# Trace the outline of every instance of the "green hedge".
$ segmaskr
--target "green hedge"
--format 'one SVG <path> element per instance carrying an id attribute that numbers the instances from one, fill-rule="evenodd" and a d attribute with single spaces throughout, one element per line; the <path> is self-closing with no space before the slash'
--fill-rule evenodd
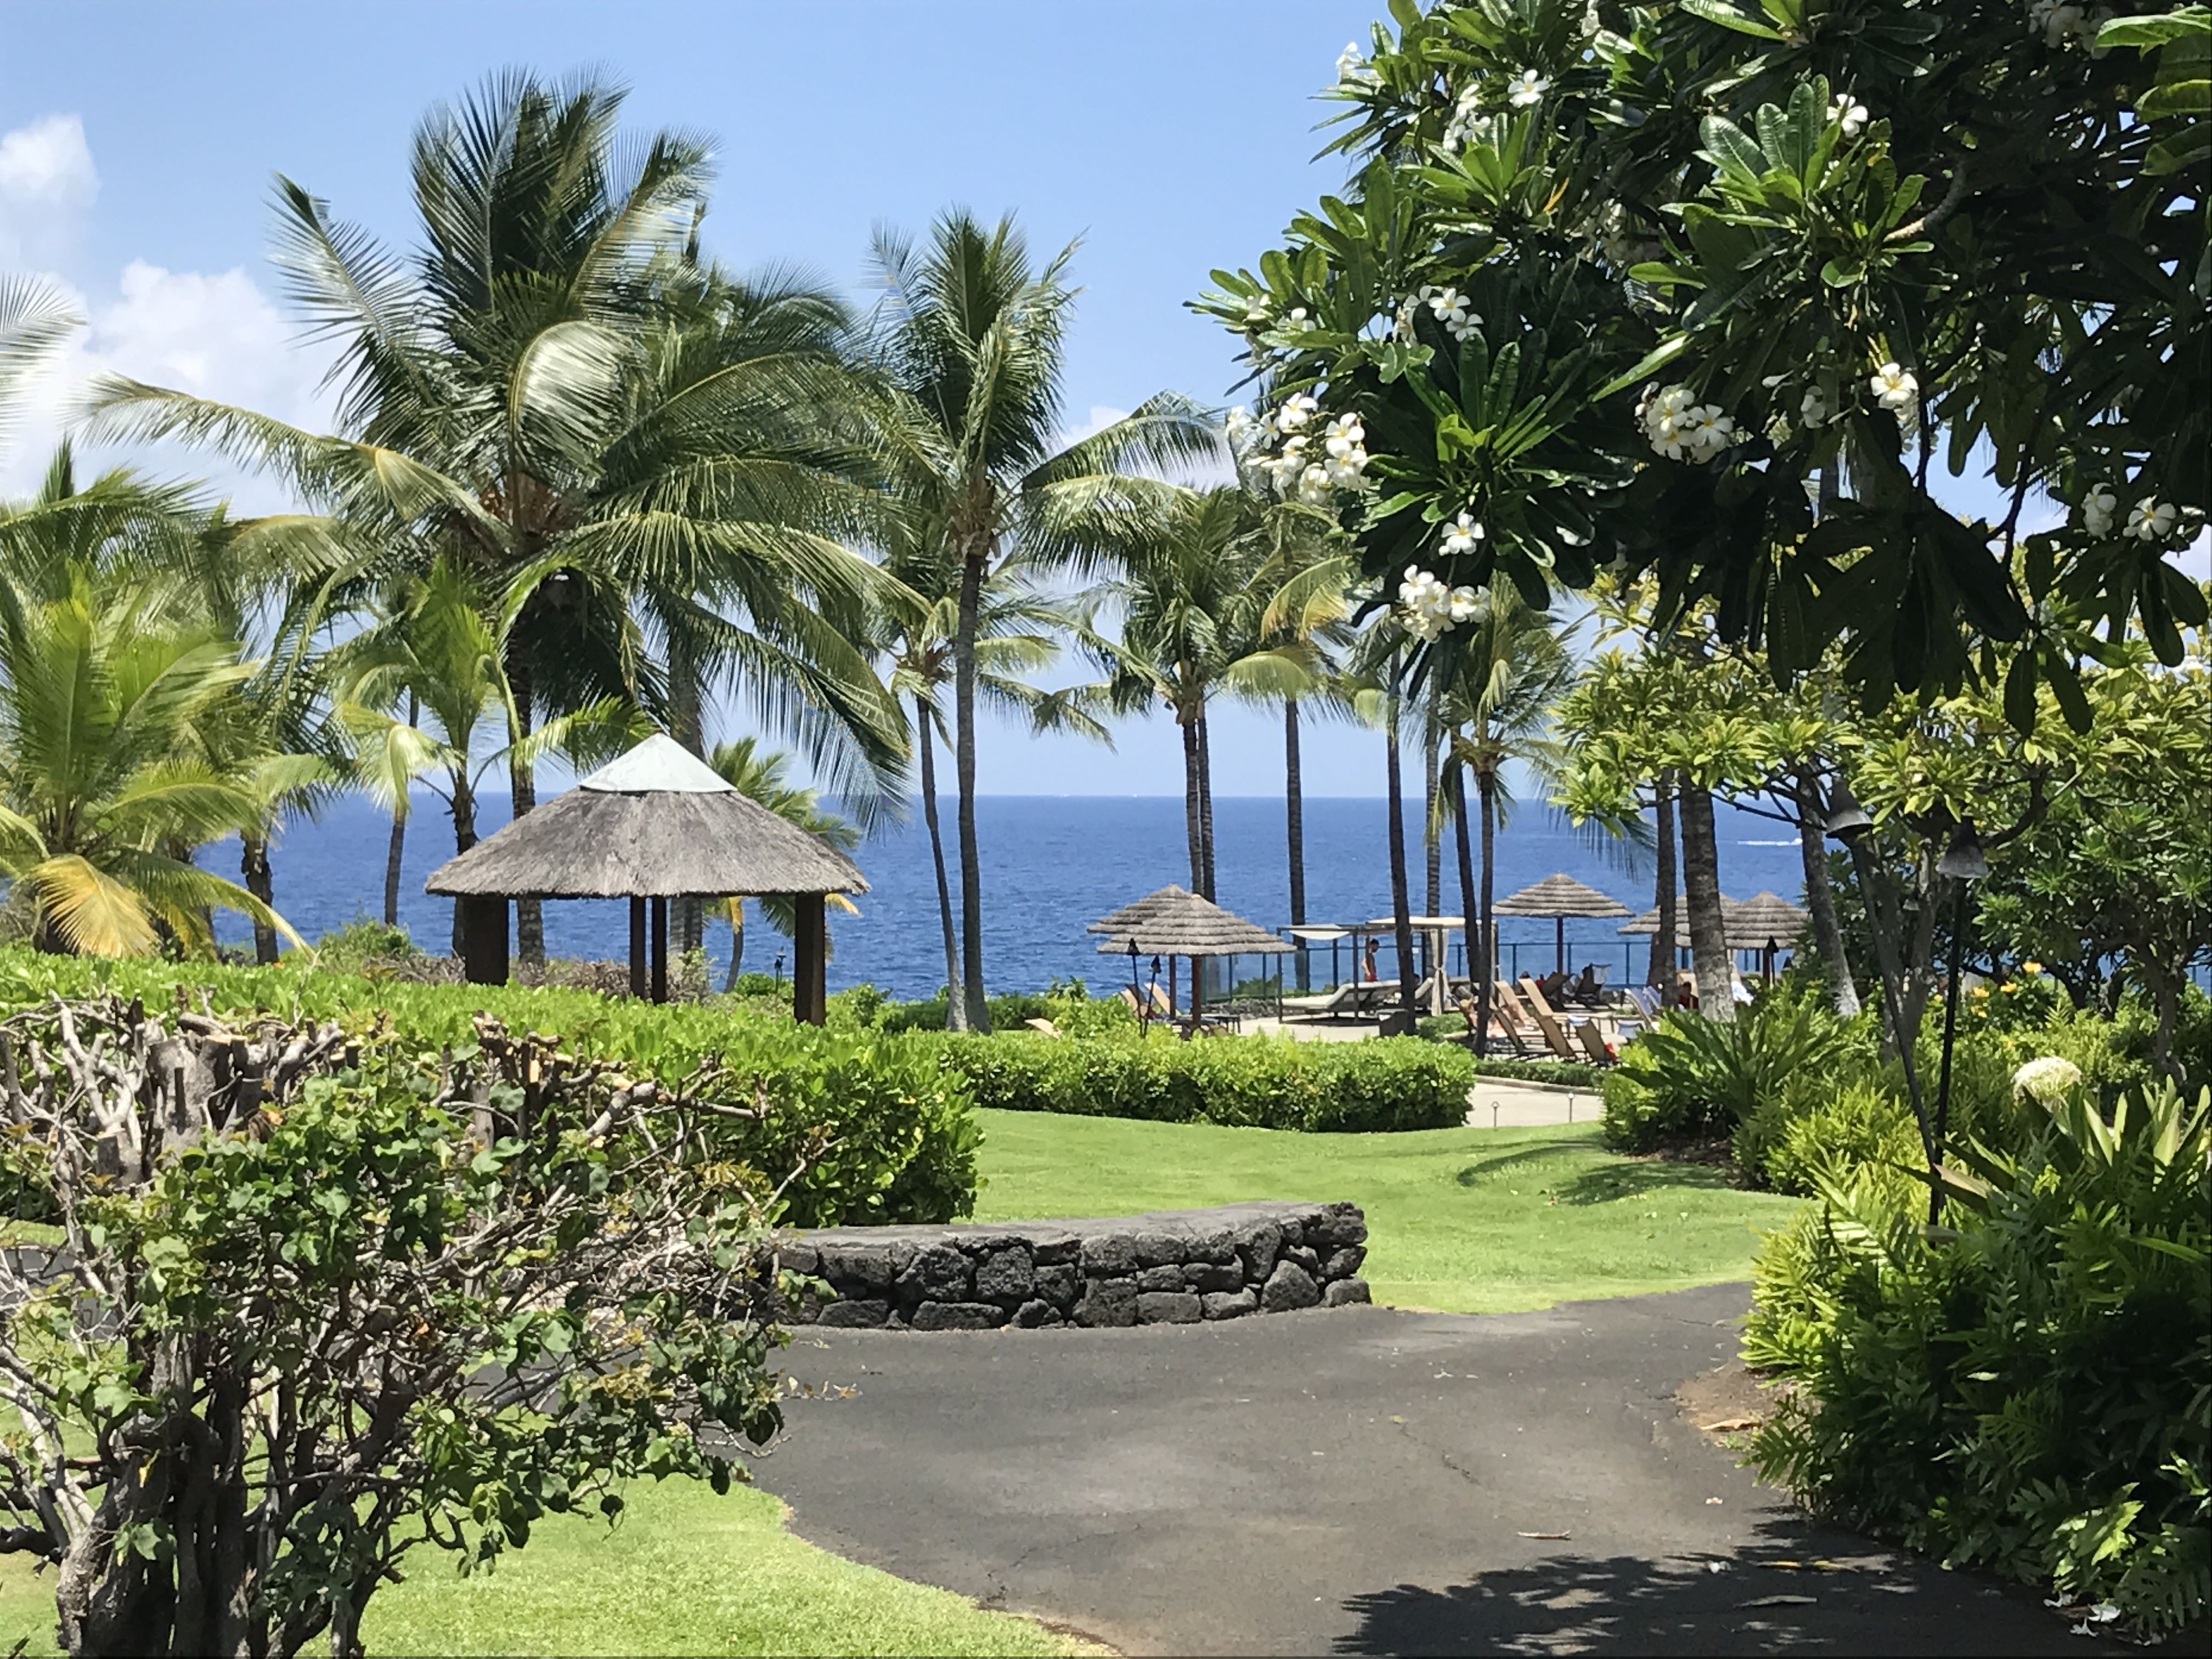
<path id="1" fill-rule="evenodd" d="M 399 1036 L 434 1048 L 468 1044 L 477 1011 L 498 1017 L 510 1027 L 559 1035 L 574 1053 L 611 1058 L 633 1074 L 725 1093 L 732 1103 L 769 1103 L 765 1121 L 731 1123 L 731 1157 L 778 1182 L 799 1164 L 804 1149 L 825 1128 L 834 1145 L 788 1188 L 786 1218 L 793 1225 L 947 1221 L 973 1210 L 980 1134 L 958 1075 L 944 1073 L 927 1043 L 854 1031 L 825 1030 L 711 1006 L 648 1005 L 566 989 L 406 984 L 288 966 L 264 969 L 202 963 L 64 958 L 13 949 L 0 951 L 0 1012 L 55 994 L 82 995 L 106 989 L 166 1005 L 182 989 L 197 1006 L 203 994 L 217 1012 L 255 1009 L 364 1026 L 386 1013 Z"/>
<path id="2" fill-rule="evenodd" d="M 941 1034 L 908 1040 L 931 1046 L 945 1069 L 962 1079 L 979 1107 L 1297 1130 L 1364 1132 L 1444 1127 L 1464 1123 L 1474 1071 L 1468 1055 L 1449 1048 L 1405 1037 L 1334 1044 L 1255 1036 L 1180 1041 L 1165 1032 L 1134 1036 L 1052 1037 L 1028 1032 L 1003 1032 L 987 1036 Z"/>

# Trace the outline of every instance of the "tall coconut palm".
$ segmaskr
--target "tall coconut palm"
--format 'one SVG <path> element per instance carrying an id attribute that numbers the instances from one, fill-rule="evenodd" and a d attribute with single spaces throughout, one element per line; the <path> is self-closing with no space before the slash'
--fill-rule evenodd
<path id="1" fill-rule="evenodd" d="M 189 949 L 211 949 L 210 911 L 228 908 L 297 941 L 289 927 L 256 896 L 191 864 L 189 849 L 251 823 L 256 804 L 239 774 L 220 769 L 198 752 L 195 724 L 253 673 L 253 665 L 200 623 L 176 618 L 161 591 L 108 580 L 80 568 L 62 592 L 24 595 L 0 615 L 0 870 L 30 899 L 35 941 L 46 951 L 114 956 L 146 953 L 166 938 Z"/>
<path id="2" fill-rule="evenodd" d="M 1220 694 L 1291 700 L 1315 687 L 1316 663 L 1310 628 L 1286 622 L 1281 551 L 1286 509 L 1235 484 L 1202 490 L 1177 488 L 1161 494 L 1119 541 L 1112 575 L 1087 595 L 1082 639 L 1109 674 L 1105 690 L 1117 708 L 1128 712 L 1160 706 L 1171 714 L 1180 731 L 1184 759 L 1187 834 L 1193 890 L 1211 900 L 1216 896 L 1208 718 L 1209 705 Z M 1109 612 L 1118 632 L 1108 638 L 1098 624 Z"/>
<path id="3" fill-rule="evenodd" d="M 530 726 L 508 671 L 512 635 L 538 578 L 527 572 L 502 591 L 487 596 L 459 561 L 441 557 L 423 576 L 403 578 L 367 628 L 334 649 L 330 670 L 339 721 L 351 737 L 356 775 L 379 805 L 395 811 L 418 779 L 445 802 L 453 823 L 457 854 L 477 843 L 477 799 L 484 775 L 495 766 L 535 763 L 550 753 L 588 745 L 594 753 L 631 733 L 635 708 L 614 696 Z M 418 716 L 404 721 L 393 711 L 404 702 Z M 457 905 L 453 948 L 460 949 Z"/>
<path id="4" fill-rule="evenodd" d="M 1547 735 L 1552 709 L 1573 683 L 1574 665 L 1551 616 L 1529 606 L 1510 585 L 1498 584 L 1486 592 L 1474 615 L 1448 635 L 1449 649 L 1439 653 L 1425 691 L 1431 728 L 1443 735 L 1451 781 L 1445 796 L 1455 808 L 1463 905 L 1473 891 L 1475 927 L 1470 936 L 1471 966 L 1477 985 L 1476 1052 L 1486 1053 L 1498 953 L 1494 907 L 1495 836 L 1513 801 L 1505 767 L 1511 760 L 1533 764 L 1540 773 L 1549 770 L 1554 750 Z M 1471 885 L 1468 780 L 1474 780 L 1474 812 L 1479 835 L 1480 885 Z"/>
<path id="5" fill-rule="evenodd" d="M 20 408 L 21 386 L 64 343 L 82 321 L 56 287 L 30 276 L 0 275 L 0 454 L 3 454 Z"/>
<path id="6" fill-rule="evenodd" d="M 696 690 L 719 670 L 809 744 L 896 772 L 897 714 L 840 624 L 860 612 L 878 578 L 834 532 L 863 508 L 845 465 L 855 451 L 835 429 L 854 386 L 837 357 L 835 303 L 782 284 L 750 291 L 698 264 L 693 234 L 709 175 L 704 140 L 664 131 L 635 146 L 617 142 L 621 89 L 589 79 L 558 87 L 512 74 L 427 117 L 416 135 L 412 173 L 421 240 L 411 258 L 391 253 L 295 183 L 279 182 L 279 256 L 294 302 L 337 349 L 338 431 L 319 435 L 236 407 L 118 380 L 104 384 L 99 404 L 112 430 L 195 441 L 280 476 L 345 526 L 371 572 L 392 557 L 459 560 L 489 592 L 532 577 L 501 647 L 521 738 L 550 710 L 577 710 L 616 696 L 653 708 Z M 505 747 L 518 815 L 535 805 L 534 746 L 520 740 Z M 519 953 L 543 957 L 538 905 L 519 907 Z M 667 665 L 648 659 L 650 634 L 666 648 Z"/>
<path id="7" fill-rule="evenodd" d="M 857 824 L 823 805 L 817 791 L 790 784 L 787 775 L 793 757 L 785 751 L 765 749 L 750 736 L 718 743 L 706 758 L 710 768 L 744 796 L 842 851 L 849 852 L 860 846 L 863 832 Z M 734 990 L 738 978 L 744 939 L 744 896 L 732 896 L 720 903 L 732 932 L 732 951 L 724 990 Z M 795 935 L 797 916 L 789 895 L 764 895 L 758 898 L 763 914 L 780 933 L 789 939 Z M 830 894 L 825 899 L 830 908 L 856 915 L 858 909 L 843 894 Z"/>
<path id="8" fill-rule="evenodd" d="M 1072 292 L 1065 279 L 1073 245 L 1037 269 L 1011 217 L 988 228 L 963 210 L 940 218 L 924 249 L 890 232 L 877 235 L 874 258 L 886 291 L 875 332 L 874 355 L 895 389 L 878 423 L 893 493 L 915 532 L 939 544 L 959 571 L 953 641 L 955 762 L 962 891 L 962 990 L 972 1027 L 987 1030 L 980 860 L 975 806 L 979 619 L 987 579 L 1002 557 L 1018 548 L 1034 561 L 1089 568 L 1117 538 L 1129 507 L 1151 488 L 1127 468 L 1170 465 L 1218 451 L 1215 431 L 1186 400 L 1162 393 L 1102 430 L 1070 443 L 1061 438 L 1061 379 Z"/>
<path id="9" fill-rule="evenodd" d="M 886 562 L 912 597 L 878 613 L 877 629 L 892 692 L 912 708 L 923 814 L 931 848 L 946 973 L 948 1029 L 967 1030 L 967 1000 L 957 992 L 962 982 L 956 929 L 937 799 L 935 747 L 948 732 L 944 694 L 954 678 L 953 653 L 957 617 L 957 575 L 908 550 Z M 1060 635 L 1080 623 L 1079 608 L 1030 583 L 1018 557 L 1002 562 L 987 582 L 978 605 L 975 685 L 981 697 L 1039 732 L 1071 732 L 1111 745 L 1110 732 L 1097 717 L 1090 687 L 1042 690 L 1024 678 L 1048 668 L 1059 657 Z"/>

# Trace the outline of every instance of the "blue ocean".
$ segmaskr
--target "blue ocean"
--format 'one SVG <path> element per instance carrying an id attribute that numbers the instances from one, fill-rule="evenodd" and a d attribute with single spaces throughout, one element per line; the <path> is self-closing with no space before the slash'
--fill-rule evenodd
<path id="1" fill-rule="evenodd" d="M 1180 797 L 984 797 L 978 800 L 988 980 L 993 989 L 1040 989 L 1055 978 L 1081 977 L 1097 988 L 1127 977 L 1126 958 L 1102 958 L 1088 922 L 1169 882 L 1188 884 Z M 855 855 L 872 887 L 857 899 L 858 915 L 832 915 L 831 988 L 869 981 L 901 998 L 927 997 L 944 983 L 944 963 L 927 834 L 918 811 L 872 836 Z M 356 918 L 380 916 L 390 821 L 363 799 L 344 799 L 316 819 L 288 825 L 272 854 L 276 907 L 308 940 Z M 1363 923 L 1389 912 L 1385 802 L 1373 798 L 1320 798 L 1305 802 L 1306 879 L 1310 923 Z M 1215 805 L 1218 902 L 1271 930 L 1288 922 L 1285 811 L 1280 798 L 1218 798 Z M 1497 838 L 1498 897 L 1562 871 L 1641 911 L 1654 903 L 1649 866 L 1635 870 L 1541 810 L 1522 809 Z M 1717 808 L 1723 890 L 1739 898 L 1767 890 L 1801 900 L 1801 856 L 1786 825 L 1723 806 Z M 418 804 L 406 836 L 400 919 L 420 945 L 442 953 L 450 941 L 451 903 L 422 892 L 427 874 L 453 853 L 451 824 L 434 799 Z M 544 908 L 550 951 L 561 956 L 620 959 L 627 953 L 627 907 L 618 902 L 549 902 Z M 1641 977 L 1648 941 L 1620 936 L 1613 921 L 1569 922 L 1570 963 L 1597 963 L 1613 983 Z M 1509 971 L 1549 969 L 1555 948 L 1553 922 L 1501 916 L 1500 943 Z M 743 966 L 759 972 L 789 967 L 787 943 L 750 912 Z M 1442 897 L 1445 914 L 1463 914 L 1452 844 L 1446 839 Z M 1415 804 L 1409 857 L 1414 909 L 1425 895 Z M 729 929 L 710 923 L 708 945 L 717 981 L 729 958 Z M 236 878 L 235 842 L 204 849 L 204 866 Z M 504 797 L 481 801 L 480 831 L 487 835 L 507 821 Z M 957 907 L 951 799 L 942 808 Z M 250 937 L 238 917 L 221 919 L 227 942 Z M 1317 982 L 1331 977 L 1326 949 L 1312 963 Z M 1348 951 L 1338 971 L 1351 975 Z"/>

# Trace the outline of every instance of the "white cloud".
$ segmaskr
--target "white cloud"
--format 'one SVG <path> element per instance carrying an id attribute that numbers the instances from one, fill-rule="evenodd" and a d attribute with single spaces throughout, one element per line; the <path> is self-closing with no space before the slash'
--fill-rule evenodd
<path id="1" fill-rule="evenodd" d="M 77 233 L 97 194 L 99 179 L 79 117 L 52 113 L 0 136 L 0 267 L 43 267 L 60 262 L 74 246 Z"/>
<path id="2" fill-rule="evenodd" d="M 83 284 L 61 284 L 85 325 L 23 392 L 21 416 L 0 464 L 0 495 L 18 495 L 33 487 L 99 375 L 114 374 L 244 406 L 290 422 L 323 428 L 330 419 L 329 402 L 317 389 L 328 357 L 295 344 L 296 329 L 243 267 L 216 273 L 170 270 L 141 257 L 122 270 L 107 295 Z M 48 116 L 0 137 L 0 264 L 52 269 L 61 261 L 32 255 L 60 253 L 97 194 L 97 174 L 77 117 Z M 161 476 L 202 478 L 246 513 L 272 510 L 289 504 L 282 490 L 265 482 L 242 477 L 210 455 L 169 446 L 131 448 L 79 444 L 87 465 L 131 461 Z"/>

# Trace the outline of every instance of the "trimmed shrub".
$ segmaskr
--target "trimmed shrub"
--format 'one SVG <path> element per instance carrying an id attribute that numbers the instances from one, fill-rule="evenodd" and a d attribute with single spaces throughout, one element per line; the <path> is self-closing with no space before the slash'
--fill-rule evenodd
<path id="1" fill-rule="evenodd" d="M 1809 1196 L 1826 1183 L 1848 1183 L 1863 1167 L 1902 1164 L 1910 1170 L 1925 1164 L 1919 1131 L 1908 1107 L 1897 1095 L 1869 1078 L 1842 1082 L 1821 1077 L 1784 1090 L 1780 1097 L 1765 1103 L 1739 1124 L 1733 1138 L 1733 1154 L 1739 1170 L 1747 1176 L 1782 1193 Z"/>
<path id="2" fill-rule="evenodd" d="M 1794 1077 L 1832 1073 L 1849 1060 L 1855 1037 L 1814 1000 L 1770 993 L 1726 1024 L 1711 1020 L 1692 1011 L 1669 1011 L 1626 1049 L 1618 1066 L 1603 1078 L 1604 1134 L 1610 1146 L 1641 1151 L 1667 1140 L 1730 1133 L 1764 1103 L 1778 1100 Z"/>
<path id="3" fill-rule="evenodd" d="M 726 1134 L 731 1159 L 786 1186 L 784 1219 L 793 1225 L 947 1221 L 972 1210 L 979 1135 L 961 1079 L 941 1070 L 931 1049 L 869 1033 L 818 1029 L 721 1007 L 617 1000 L 578 990 L 477 986 L 453 987 L 376 981 L 313 969 L 58 957 L 16 950 L 0 951 L 0 1009 L 107 989 L 155 1003 L 183 995 L 222 1011 L 262 1009 L 286 1018 L 332 1019 L 360 1031 L 387 1018 L 398 1039 L 430 1050 L 472 1045 L 478 1012 L 497 1016 L 513 1030 L 558 1034 L 573 1054 L 615 1060 L 629 1073 L 749 1109 L 766 1106 L 762 1121 L 731 1119 Z"/>
<path id="4" fill-rule="evenodd" d="M 2112 1605 L 2142 1632 L 2163 1633 L 2204 1616 L 2212 1597 L 2212 1261 L 2211 1095 L 2190 1108 L 2169 1085 L 2118 1103 L 2109 1123 L 2083 1090 L 2039 1112 L 2018 1153 L 1955 1146 L 1943 1226 L 1926 1228 L 1923 1182 L 1875 1164 L 1821 1186 L 1823 1202 L 1762 1246 L 1744 1358 L 1790 1381 L 1752 1446 L 1759 1471 L 1820 1511 L 1945 1559 L 2051 1584 L 2069 1602 Z"/>
<path id="5" fill-rule="evenodd" d="M 933 1045 L 939 1064 L 964 1080 L 978 1107 L 1285 1129 L 1358 1132 L 1444 1127 L 1465 1122 L 1474 1070 L 1467 1054 L 1443 1046 L 1401 1038 L 1333 1045 L 1257 1036 L 1177 1041 L 1170 1036 L 1076 1038 L 1009 1030 L 988 1036 L 946 1034 L 908 1040 Z"/>

